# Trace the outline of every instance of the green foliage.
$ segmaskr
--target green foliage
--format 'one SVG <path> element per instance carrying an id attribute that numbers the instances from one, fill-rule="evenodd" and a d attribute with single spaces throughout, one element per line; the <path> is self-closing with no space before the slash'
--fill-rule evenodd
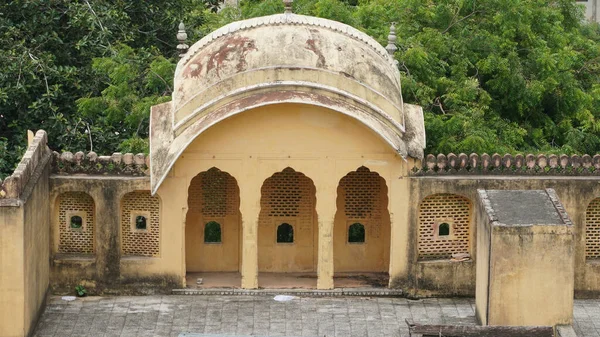
<path id="1" fill-rule="evenodd" d="M 293 7 L 296 13 L 334 19 L 357 27 L 386 45 L 390 21 L 397 22 L 398 51 L 395 56 L 401 66 L 404 101 L 424 106 L 427 137 L 427 152 L 535 152 L 598 153 L 600 148 L 600 29 L 598 25 L 583 22 L 583 9 L 572 0 L 296 0 Z M 176 59 L 176 27 L 180 20 L 185 21 L 191 43 L 227 22 L 283 12 L 282 0 L 241 0 L 239 8 L 228 7 L 218 10 L 221 1 L 199 0 L 116 1 L 16 0 L 0 4 L 0 148 L 0 176 L 7 176 L 15 166 L 26 145 L 26 129 L 47 129 L 52 149 L 76 151 L 92 149 L 99 153 L 147 151 L 149 106 L 169 100 Z"/>
<path id="2" fill-rule="evenodd" d="M 125 153 L 131 153 L 135 154 L 142 153 L 146 154 L 149 153 L 149 142 L 147 138 L 133 137 L 123 141 L 118 148 L 120 152 Z"/>
<path id="3" fill-rule="evenodd" d="M 20 160 L 20 158 L 25 151 L 24 146 L 17 145 L 11 149 L 10 144 L 6 138 L 0 136 L 0 179 L 4 179 L 12 173 Z"/>
<path id="4" fill-rule="evenodd" d="M 101 133 L 114 134 L 118 137 L 104 137 L 96 139 L 96 134 L 89 129 L 90 147 L 111 148 L 120 143 L 119 147 L 121 151 L 128 150 L 134 150 L 140 152 L 147 152 L 147 141 L 142 140 L 148 137 L 148 127 L 150 107 L 169 100 L 170 96 L 175 67 L 174 63 L 160 55 L 157 50 L 141 48 L 135 50 L 125 45 L 115 46 L 113 56 L 93 59 L 92 68 L 99 79 L 105 81 L 106 87 L 99 96 L 81 98 L 77 100 L 77 111 L 87 125 L 96 125 L 101 122 Z"/>
<path id="5" fill-rule="evenodd" d="M 83 285 L 78 285 L 75 287 L 76 295 L 79 297 L 83 297 L 87 295 L 87 291 Z"/>
<path id="6" fill-rule="evenodd" d="M 176 56 L 175 33 L 180 20 L 199 26 L 204 22 L 204 2 L 199 0 L 115 1 L 102 0 L 90 1 L 55 0 L 16 0 L 1 2 L 0 8 L 0 102 L 0 178 L 11 174 L 26 146 L 26 131 L 41 129 L 48 131 L 50 147 L 55 150 L 79 151 L 92 149 L 99 153 L 113 153 L 119 144 L 130 138 L 147 137 L 148 105 L 168 100 Z M 107 69 L 110 63 L 105 58 L 112 59 L 119 69 Z M 136 75 L 123 77 L 122 73 L 134 69 Z M 191 39 L 199 38 L 193 31 L 189 34 Z M 168 79 L 166 84 L 160 79 Z"/>

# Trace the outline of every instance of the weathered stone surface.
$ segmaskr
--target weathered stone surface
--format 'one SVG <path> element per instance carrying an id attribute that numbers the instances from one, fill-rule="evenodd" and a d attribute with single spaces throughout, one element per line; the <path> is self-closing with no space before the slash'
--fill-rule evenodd
<path id="1" fill-rule="evenodd" d="M 564 224 L 563 220 L 559 215 L 555 206 L 555 202 L 551 199 L 547 192 L 543 190 L 508 190 L 504 191 L 498 190 L 488 190 L 487 193 L 490 203 L 499 222 L 508 225 L 531 224 Z"/>
<path id="2" fill-rule="evenodd" d="M 34 137 L 30 145 L 12 175 L 6 178 L 4 182 L 0 182 L 0 199 L 19 199 L 22 195 L 23 191 L 36 171 L 39 165 L 46 165 L 53 156 L 53 154 L 47 146 L 47 135 L 45 131 L 39 130 Z M 70 159 L 72 161 L 72 154 Z"/>
<path id="3" fill-rule="evenodd" d="M 424 168 L 414 167 L 412 173 L 416 175 L 426 174 L 450 174 L 460 172 L 460 174 L 471 174 L 476 175 L 480 174 L 533 175 L 600 175 L 600 155 L 591 156 L 586 154 L 582 156 L 574 155 L 570 157 L 567 155 L 549 155 L 541 154 L 537 155 L 529 154 L 525 156 L 518 154 L 514 156 L 509 154 L 502 156 L 495 154 L 491 156 L 485 153 L 480 156 L 474 153 L 466 157 L 465 153 L 458 156 L 451 153 L 446 156 L 442 154 L 434 155 L 427 155 L 425 160 L 426 164 Z"/>
<path id="4" fill-rule="evenodd" d="M 72 174 L 76 173 L 80 174 L 99 175 L 123 175 L 140 176 L 149 175 L 147 163 L 149 163 L 149 157 L 143 154 L 134 155 L 130 153 L 123 154 L 119 153 L 114 153 L 109 156 L 99 156 L 94 152 L 89 152 L 85 154 L 82 152 L 77 152 L 74 156 L 69 152 L 59 154 L 55 152 L 53 158 L 53 173 L 60 174 Z"/>

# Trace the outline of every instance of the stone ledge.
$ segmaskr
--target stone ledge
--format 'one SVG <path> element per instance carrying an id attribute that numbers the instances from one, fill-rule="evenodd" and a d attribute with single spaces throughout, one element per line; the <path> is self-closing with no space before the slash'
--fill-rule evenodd
<path id="1" fill-rule="evenodd" d="M 17 167 L 12 174 L 3 181 L 0 180 L 0 199 L 24 199 L 24 192 L 30 180 L 35 177 L 38 167 L 42 165 L 46 165 L 50 151 L 47 145 L 48 138 L 45 130 L 39 130 L 36 134 Z M 2 203 L 0 206 L 15 206 L 13 202 L 8 204 Z"/>
<path id="2" fill-rule="evenodd" d="M 569 156 L 565 154 L 560 155 L 530 154 L 525 155 L 519 154 L 514 156 L 509 154 L 502 155 L 498 154 L 489 155 L 485 153 L 481 155 L 473 153 L 469 155 L 462 153 L 458 155 L 452 153 L 448 154 L 427 155 L 424 161 L 418 163 L 412 170 L 412 175 L 418 176 L 437 175 L 516 175 L 549 176 L 600 176 L 600 153 L 593 156 L 587 154 Z"/>
<path id="3" fill-rule="evenodd" d="M 300 295 L 312 297 L 327 297 L 350 296 L 367 296 L 390 297 L 399 297 L 405 293 L 400 289 L 376 288 L 339 288 L 328 290 L 306 289 L 249 289 L 227 288 L 208 288 L 206 289 L 172 289 L 172 295 L 246 295 L 255 296 L 268 295 L 272 296 L 277 295 Z"/>

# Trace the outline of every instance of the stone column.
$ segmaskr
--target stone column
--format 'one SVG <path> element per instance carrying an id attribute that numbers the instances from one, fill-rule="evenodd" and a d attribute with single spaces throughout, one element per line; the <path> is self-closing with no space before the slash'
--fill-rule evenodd
<path id="1" fill-rule="evenodd" d="M 390 240 L 389 288 L 394 288 L 401 287 L 403 282 L 400 280 L 405 280 L 407 276 L 409 249 L 410 228 L 409 215 L 412 207 L 411 202 L 409 181 L 406 170 L 407 165 L 403 164 L 399 177 L 393 176 L 386 182 L 388 185 L 388 207 L 390 214 L 391 225 Z"/>
<path id="2" fill-rule="evenodd" d="M 329 163 L 323 166 L 324 170 L 329 172 L 324 172 L 316 187 L 316 209 L 318 217 L 318 244 L 317 289 L 334 289 L 333 273 L 334 274 L 333 238 L 334 220 L 336 211 L 337 185 L 337 179 L 333 179 L 333 163 Z"/>
<path id="3" fill-rule="evenodd" d="M 241 248 L 242 254 L 241 275 L 242 279 L 241 284 L 242 288 L 247 289 L 254 289 L 258 288 L 258 222 L 259 218 L 262 181 L 259 181 L 257 173 L 258 167 L 258 161 L 250 159 L 244 162 L 243 178 L 238 181 L 240 192 L 240 210 L 242 218 L 242 239 Z"/>

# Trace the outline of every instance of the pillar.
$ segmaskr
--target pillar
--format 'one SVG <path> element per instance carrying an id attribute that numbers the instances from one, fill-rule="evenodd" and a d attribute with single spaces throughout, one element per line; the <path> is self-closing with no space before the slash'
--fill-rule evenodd
<path id="1" fill-rule="evenodd" d="M 408 271 L 408 261 L 407 257 L 410 255 L 408 250 L 410 234 L 410 219 L 409 215 L 412 207 L 416 207 L 416 204 L 411 205 L 409 180 L 407 176 L 407 164 L 403 163 L 399 177 L 392 175 L 389 181 L 387 181 L 388 187 L 388 207 L 390 214 L 391 227 L 390 232 L 390 243 L 389 288 L 396 288 L 401 286 L 402 280 L 406 279 Z"/>
<path id="2" fill-rule="evenodd" d="M 317 289 L 334 289 L 334 284 L 333 276 L 334 274 L 333 237 L 334 221 L 336 210 L 337 188 L 338 179 L 332 179 L 334 166 L 332 162 L 328 162 L 327 164 L 322 166 L 324 171 L 317 183 L 316 190 L 316 210 L 318 217 L 318 242 Z"/>
<path id="3" fill-rule="evenodd" d="M 258 163 L 256 159 L 250 158 L 244 162 L 243 178 L 238 181 L 240 192 L 240 210 L 242 218 L 242 228 L 241 257 L 242 261 L 241 270 L 241 286 L 245 289 L 254 289 L 258 288 L 258 224 L 260 208 L 261 189 L 262 181 L 257 177 Z"/>

